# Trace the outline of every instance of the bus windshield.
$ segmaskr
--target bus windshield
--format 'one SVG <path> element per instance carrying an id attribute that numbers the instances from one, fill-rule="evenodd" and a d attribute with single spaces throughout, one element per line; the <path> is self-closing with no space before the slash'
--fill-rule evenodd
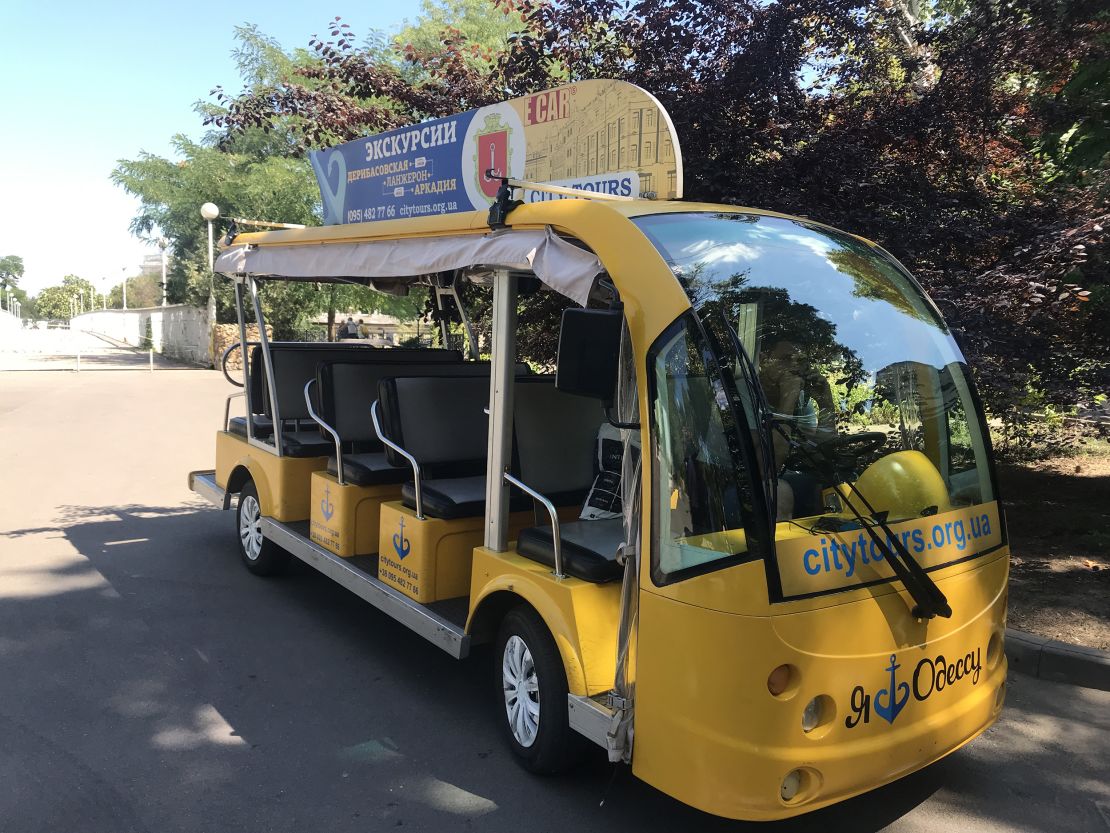
<path id="1" fill-rule="evenodd" d="M 662 436 L 699 435 L 716 460 L 737 452 L 740 443 L 729 440 L 720 414 L 707 416 L 704 425 L 676 425 L 700 411 L 676 398 L 675 381 L 681 374 L 683 391 L 693 376 L 711 377 L 714 371 L 724 377 L 703 386 L 719 408 L 728 397 L 735 422 L 756 433 L 764 430 L 745 396 L 743 353 L 754 367 L 763 407 L 770 410 L 776 429 L 761 445 L 774 475 L 767 480 L 781 539 L 784 525 L 816 532 L 846 513 L 841 486 L 855 484 L 867 502 L 865 512 L 891 524 L 994 501 L 984 424 L 977 410 L 963 357 L 934 307 L 895 261 L 858 238 L 799 220 L 751 214 L 691 212 L 643 216 L 633 220 L 671 265 L 691 302 L 694 320 L 656 361 L 655 428 Z M 659 466 L 676 474 L 655 491 L 661 495 L 662 576 L 738 555 L 746 484 L 759 481 L 756 461 L 733 459 L 731 466 L 714 465 L 714 478 L 682 476 L 692 468 L 682 442 L 656 440 Z M 708 482 L 713 488 L 686 496 L 690 484 Z M 732 488 L 721 485 L 722 471 L 738 478 Z"/>

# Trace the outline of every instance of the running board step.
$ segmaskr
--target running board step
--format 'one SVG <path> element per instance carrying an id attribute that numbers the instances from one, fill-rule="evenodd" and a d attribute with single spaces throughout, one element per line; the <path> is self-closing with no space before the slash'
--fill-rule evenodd
<path id="1" fill-rule="evenodd" d="M 593 698 L 570 694 L 568 698 L 568 714 L 570 727 L 603 748 L 608 748 L 607 736 L 611 726 L 614 711 Z"/>
<path id="2" fill-rule="evenodd" d="M 264 537 L 298 558 L 456 658 L 461 659 L 469 654 L 470 636 L 460 627 L 354 566 L 342 558 L 319 546 L 282 523 L 267 517 L 262 517 L 262 530 Z"/>

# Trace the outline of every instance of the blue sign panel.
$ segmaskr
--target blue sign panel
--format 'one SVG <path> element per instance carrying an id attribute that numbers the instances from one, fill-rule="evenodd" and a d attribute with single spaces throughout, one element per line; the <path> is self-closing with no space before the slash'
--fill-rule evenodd
<path id="1" fill-rule="evenodd" d="M 681 157 L 670 119 L 655 99 L 635 86 L 618 81 L 590 80 L 345 143 L 335 148 L 311 152 L 310 159 L 323 197 L 325 225 L 405 218 L 486 209 L 494 202 L 502 176 L 559 184 L 589 192 L 673 198 L 681 196 Z M 556 197 L 530 189 L 523 195 L 527 202 Z"/>

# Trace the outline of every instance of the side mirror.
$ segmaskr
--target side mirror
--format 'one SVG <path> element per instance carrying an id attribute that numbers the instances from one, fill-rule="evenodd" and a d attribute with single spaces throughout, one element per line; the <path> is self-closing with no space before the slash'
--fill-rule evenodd
<path id="1" fill-rule="evenodd" d="M 601 400 L 607 409 L 612 405 L 616 386 L 623 315 L 620 310 L 604 310 L 571 308 L 563 312 L 557 357 L 556 390 Z"/>

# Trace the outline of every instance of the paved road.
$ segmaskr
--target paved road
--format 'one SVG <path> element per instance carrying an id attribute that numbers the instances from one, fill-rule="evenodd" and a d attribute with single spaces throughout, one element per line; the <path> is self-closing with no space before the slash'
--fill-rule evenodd
<path id="1" fill-rule="evenodd" d="M 150 357 L 147 351 L 120 345 L 96 334 L 65 329 L 53 329 L 47 330 L 0 327 L 0 371 L 53 370 L 67 371 L 124 370 L 149 370 Z M 154 354 L 154 369 L 178 368 L 179 364 Z"/>
<path id="2" fill-rule="evenodd" d="M 279 580 L 256 580 L 238 565 L 230 516 L 205 507 L 184 488 L 187 470 L 212 465 L 213 438 L 228 386 L 215 371 L 167 371 L 160 373 L 0 373 L 0 831 L 95 832 L 485 830 L 496 831 L 929 831 L 1110 831 L 1110 694 L 1014 676 L 1003 720 L 974 744 L 925 771 L 857 800 L 788 823 L 762 826 L 726 822 L 686 808 L 597 757 L 568 778 L 536 779 L 519 770 L 499 741 L 488 686 L 488 653 L 457 663 L 320 576 L 304 571 Z"/>

